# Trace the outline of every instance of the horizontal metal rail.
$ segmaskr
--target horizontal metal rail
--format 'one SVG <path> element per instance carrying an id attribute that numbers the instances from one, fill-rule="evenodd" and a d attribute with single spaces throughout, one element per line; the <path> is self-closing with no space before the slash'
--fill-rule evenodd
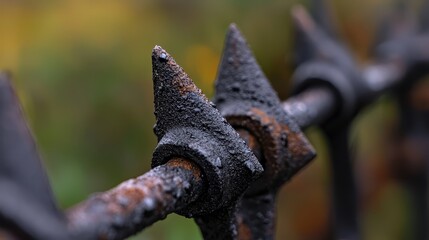
<path id="1" fill-rule="evenodd" d="M 177 158 L 168 161 L 166 164 L 159 166 L 139 177 L 126 181 L 109 191 L 95 195 L 69 210 L 67 216 L 69 224 L 69 229 L 75 239 L 123 239 L 136 233 L 155 222 L 165 218 L 170 213 L 180 210 L 197 199 L 199 195 L 203 193 L 204 189 L 204 180 L 201 171 L 198 166 L 194 163 L 184 159 Z"/>

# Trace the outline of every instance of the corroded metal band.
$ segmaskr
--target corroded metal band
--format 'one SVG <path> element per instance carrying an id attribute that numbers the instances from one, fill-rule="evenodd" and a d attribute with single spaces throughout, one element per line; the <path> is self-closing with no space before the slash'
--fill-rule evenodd
<path id="1" fill-rule="evenodd" d="M 270 189 L 275 189 L 279 187 L 305 165 L 314 157 L 314 153 L 313 149 L 308 147 L 309 145 L 304 141 L 305 137 L 299 129 L 291 128 L 286 124 L 280 124 L 277 120 L 260 109 L 256 108 L 251 108 L 247 110 L 240 105 L 223 108 L 222 112 L 229 123 L 237 129 L 245 129 L 255 136 L 261 147 L 260 161 L 264 168 L 264 173 L 262 177 L 256 181 L 246 193 L 247 195 L 251 195 L 265 192 Z"/>
<path id="2" fill-rule="evenodd" d="M 198 201 L 181 210 L 180 214 L 190 217 L 197 215 L 208 214 L 207 209 L 218 208 L 223 204 L 229 196 L 227 191 L 223 187 L 227 178 L 224 174 L 232 170 L 220 158 L 226 154 L 224 149 L 212 136 L 197 129 L 187 128 L 177 128 L 165 134 L 154 151 L 153 155 L 152 168 L 161 165 L 173 157 L 180 156 L 187 158 L 199 165 L 203 169 L 203 173 L 202 177 L 208 181 L 205 191 L 207 194 L 202 195 Z"/>

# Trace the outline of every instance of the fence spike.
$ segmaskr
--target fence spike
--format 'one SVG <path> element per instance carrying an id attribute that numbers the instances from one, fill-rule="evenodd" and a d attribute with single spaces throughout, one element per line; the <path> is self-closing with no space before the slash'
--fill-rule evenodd
<path id="1" fill-rule="evenodd" d="M 237 231 L 235 212 L 236 203 L 252 181 L 256 179 L 263 171 L 262 167 L 245 143 L 220 114 L 213 104 L 202 94 L 200 90 L 183 70 L 165 50 L 158 46 L 153 49 L 153 74 L 155 98 L 155 105 L 156 125 L 153 130 L 160 140 L 153 155 L 152 167 L 158 166 L 170 158 L 178 156 L 194 161 L 200 166 L 207 181 L 208 188 L 205 193 L 200 199 L 178 212 L 188 217 L 195 217 L 205 239 L 235 239 Z"/>
<path id="2" fill-rule="evenodd" d="M 380 22 L 375 36 L 373 48 L 377 47 L 384 42 L 411 36 L 416 33 L 417 27 L 416 18 L 411 12 L 409 1 L 400 0 L 396 0 L 393 6 L 388 13 L 381 16 Z"/>
<path id="3" fill-rule="evenodd" d="M 304 166 L 314 157 L 314 150 L 300 130 L 297 124 L 282 110 L 280 101 L 276 93 L 271 86 L 255 59 L 244 38 L 236 26 L 232 24 L 229 29 L 225 42 L 225 46 L 216 82 L 216 92 L 214 100 L 222 115 L 234 126 L 244 128 L 249 130 L 260 140 L 262 145 L 267 147 L 263 151 L 266 159 L 265 178 L 261 178 L 260 183 L 265 182 L 258 187 L 254 186 L 251 188 L 257 192 L 256 188 L 266 189 L 266 187 L 272 187 L 273 181 L 280 185 Z M 299 151 L 293 147 L 299 146 Z"/>
<path id="4" fill-rule="evenodd" d="M 309 8 L 310 8 L 310 12 L 313 17 L 318 24 L 327 34 L 333 38 L 337 38 L 338 37 L 338 33 L 337 32 L 336 27 L 332 18 L 333 14 L 332 13 L 332 6 L 330 1 L 328 0 L 311 0 Z"/>
<path id="5" fill-rule="evenodd" d="M 7 225 L 12 225 L 16 234 L 22 235 L 36 239 L 66 239 L 64 219 L 58 210 L 50 187 L 48 178 L 42 165 L 36 146 L 35 142 L 25 121 L 19 101 L 11 84 L 9 77 L 6 73 L 0 73 L 0 191 L 5 194 L 0 194 L 0 223 L 5 224 L 5 219 L 9 220 Z"/>
<path id="6" fill-rule="evenodd" d="M 265 168 L 263 177 L 253 183 L 240 203 L 239 214 L 239 239 L 272 239 L 274 235 L 275 216 L 274 212 L 276 191 L 298 171 L 306 165 L 315 155 L 314 150 L 297 125 L 281 108 L 280 101 L 255 59 L 244 38 L 235 24 L 231 24 L 226 37 L 224 50 L 216 82 L 215 102 L 220 111 L 230 124 L 234 126 L 253 151 Z"/>

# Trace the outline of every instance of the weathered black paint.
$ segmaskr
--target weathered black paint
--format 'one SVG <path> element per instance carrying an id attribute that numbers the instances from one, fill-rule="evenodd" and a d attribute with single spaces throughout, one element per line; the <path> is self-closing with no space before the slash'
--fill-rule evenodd
<path id="1" fill-rule="evenodd" d="M 280 100 L 257 63 L 246 42 L 234 23 L 229 29 L 226 38 L 224 50 L 216 82 L 216 93 L 214 101 L 222 114 L 236 129 L 247 131 L 257 139 L 256 145 L 261 146 L 255 153 L 264 167 L 264 176 L 253 183 L 242 200 L 239 209 L 240 229 L 248 229 L 252 239 L 271 239 L 274 235 L 274 229 L 275 217 L 273 209 L 275 208 L 274 201 L 277 189 L 307 164 L 315 155 L 314 150 L 297 125 L 282 108 Z M 254 203 L 261 199 L 261 195 L 265 195 L 269 192 L 266 198 L 274 199 L 270 202 L 259 206 Z M 246 239 L 250 236 L 243 236 L 245 231 L 240 231 L 239 239 Z"/>
<path id="2" fill-rule="evenodd" d="M 153 130 L 158 137 L 159 142 L 153 154 L 153 167 L 158 166 L 173 157 L 179 156 L 193 161 L 200 166 L 207 182 L 207 188 L 200 198 L 179 212 L 179 213 L 188 217 L 196 217 L 206 239 L 219 239 L 204 229 L 217 229 L 217 225 L 223 224 L 228 216 L 232 216 L 230 209 L 238 200 L 253 180 L 260 175 L 263 169 L 256 158 L 245 143 L 220 114 L 214 106 L 201 92 L 183 70 L 166 51 L 158 46 L 154 48 L 152 56 L 155 99 L 155 108 L 156 124 Z M 221 239 L 234 239 L 236 234 L 236 224 L 232 220 L 224 231 Z"/>
<path id="3" fill-rule="evenodd" d="M 315 155 L 314 150 L 297 125 L 282 109 L 280 100 L 257 63 L 245 40 L 235 25 L 231 25 L 226 37 L 225 46 L 216 82 L 216 93 L 214 102 L 228 122 L 236 128 L 246 129 L 257 138 L 262 148 L 263 158 L 260 160 L 264 167 L 264 176 L 254 183 L 248 191 L 247 195 L 263 192 L 280 186 L 308 163 Z M 290 152 L 292 146 L 296 152 Z"/>
<path id="4" fill-rule="evenodd" d="M 56 207 L 33 141 L 24 120 L 17 99 L 5 74 L 0 75 L 0 189 L 4 194 L 0 195 L 0 230 L 20 239 L 70 239 L 69 233 L 78 239 L 121 239 L 137 232 L 174 211 L 196 219 L 205 239 L 235 239 L 238 231 L 240 239 L 274 239 L 275 197 L 277 189 L 307 163 L 315 153 L 299 129 L 314 125 L 322 125 L 327 134 L 333 154 L 332 158 L 336 234 L 338 238 L 358 239 L 357 194 L 354 187 L 352 162 L 348 150 L 348 127 L 355 114 L 381 94 L 394 87 L 402 105 L 404 132 L 414 139 L 425 158 L 424 168 L 405 182 L 411 186 L 416 203 L 416 232 L 421 239 L 427 237 L 427 215 L 423 214 L 427 209 L 427 154 L 426 127 L 421 125 L 422 119 L 427 119 L 426 113 L 410 110 L 404 103 L 410 87 L 429 70 L 429 44 L 427 8 L 423 8 L 419 21 L 414 21 L 413 16 L 401 13 L 402 8 L 388 20 L 384 31 L 380 33 L 375 51 L 376 63 L 360 70 L 347 50 L 333 35 L 334 30 L 322 1 L 312 1 L 321 29 L 315 24 L 302 8 L 295 8 L 294 14 L 303 46 L 298 46 L 299 66 L 294 76 L 297 94 L 281 106 L 280 101 L 256 62 L 244 39 L 234 25 L 230 28 L 218 76 L 215 101 L 221 111 L 241 134 L 265 168 L 262 180 L 252 183 L 262 170 L 261 165 L 232 128 L 166 51 L 156 46 L 152 55 L 157 123 L 154 129 L 159 141 L 153 160 L 153 170 L 136 179 L 127 181 L 111 191 L 94 196 L 69 212 L 67 230 L 65 220 Z M 238 201 L 250 183 L 252 186 L 239 203 Z"/>
<path id="5" fill-rule="evenodd" d="M 18 99 L 7 74 L 0 72 L 0 193 L 0 226 L 6 226 L 11 229 L 14 234 L 26 239 L 68 239 L 64 220 L 61 213 L 57 209 L 46 174 L 41 163 L 39 155 L 34 141 L 25 121 Z"/>
<path id="6" fill-rule="evenodd" d="M 304 103 L 309 106 L 309 97 L 305 95 L 312 91 L 321 91 L 321 86 L 330 86 L 330 90 L 325 87 L 324 94 L 318 93 L 322 98 L 318 100 L 325 102 L 320 106 L 327 112 L 336 109 L 330 118 L 320 118 L 321 113 L 312 118 L 309 114 L 294 111 L 305 118 L 303 126 L 317 124 L 322 126 L 328 137 L 332 155 L 333 189 L 333 200 L 335 234 L 337 238 L 360 239 L 358 221 L 358 194 L 355 187 L 352 162 L 348 149 L 348 129 L 353 118 L 362 108 L 387 91 L 395 88 L 400 92 L 407 92 L 406 87 L 420 77 L 426 74 L 429 68 L 429 53 L 426 49 L 429 43 L 429 37 L 415 29 L 424 29 L 428 26 L 423 13 L 421 17 L 421 28 L 417 27 L 415 19 L 410 19 L 413 15 L 406 11 L 408 7 L 408 2 L 403 1 L 394 13 L 387 20 L 381 29 L 375 49 L 375 63 L 367 66 L 362 70 L 358 70 L 359 68 L 345 48 L 333 37 L 328 34 L 333 29 L 326 29 L 326 22 L 322 21 L 322 29 L 312 20 L 302 8 L 295 8 L 294 13 L 295 22 L 301 37 L 297 50 L 306 50 L 296 55 L 301 64 L 294 74 L 294 78 L 296 93 L 305 90 L 303 94 L 299 94 L 293 98 L 305 99 Z M 336 94 L 336 101 L 331 100 L 332 92 Z M 288 100 L 284 106 L 293 106 Z M 342 102 L 342 106 L 333 106 Z"/>

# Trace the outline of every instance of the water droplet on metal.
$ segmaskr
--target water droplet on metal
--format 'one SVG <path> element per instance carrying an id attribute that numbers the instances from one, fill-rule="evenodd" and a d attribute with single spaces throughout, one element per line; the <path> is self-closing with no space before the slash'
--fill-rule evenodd
<path id="1" fill-rule="evenodd" d="M 227 151 L 231 154 L 235 154 L 237 152 L 235 150 L 231 149 L 230 149 Z"/>
<path id="2" fill-rule="evenodd" d="M 222 97 L 218 97 L 217 99 L 217 103 L 221 103 L 225 102 L 225 98 Z"/>
<path id="3" fill-rule="evenodd" d="M 148 211 L 152 211 L 154 210 L 156 206 L 155 201 L 153 198 L 145 198 L 143 201 L 144 207 L 145 205 L 145 210 Z"/>
<path id="4" fill-rule="evenodd" d="M 222 168 L 222 163 L 220 158 L 218 156 L 213 163 L 216 167 L 221 168 Z"/>
<path id="5" fill-rule="evenodd" d="M 191 187 L 190 183 L 188 182 L 186 180 L 183 184 L 184 189 L 187 190 Z"/>
<path id="6" fill-rule="evenodd" d="M 244 163 L 246 167 L 250 170 L 252 174 L 256 172 L 255 165 L 250 161 L 245 161 Z"/>
<path id="7" fill-rule="evenodd" d="M 238 83 L 234 83 L 231 87 L 231 90 L 234 92 L 240 92 L 240 85 Z"/>
<path id="8" fill-rule="evenodd" d="M 161 53 L 159 57 L 160 61 L 162 62 L 166 62 L 167 60 L 167 54 L 165 53 Z"/>
<path id="9" fill-rule="evenodd" d="M 128 206 L 129 202 L 129 199 L 128 198 L 123 196 L 119 196 L 118 198 L 118 202 L 122 208 L 123 206 L 124 208 Z"/>
<path id="10" fill-rule="evenodd" d="M 174 195 L 176 198 L 181 198 L 183 195 L 183 191 L 180 189 L 178 189 Z"/>

